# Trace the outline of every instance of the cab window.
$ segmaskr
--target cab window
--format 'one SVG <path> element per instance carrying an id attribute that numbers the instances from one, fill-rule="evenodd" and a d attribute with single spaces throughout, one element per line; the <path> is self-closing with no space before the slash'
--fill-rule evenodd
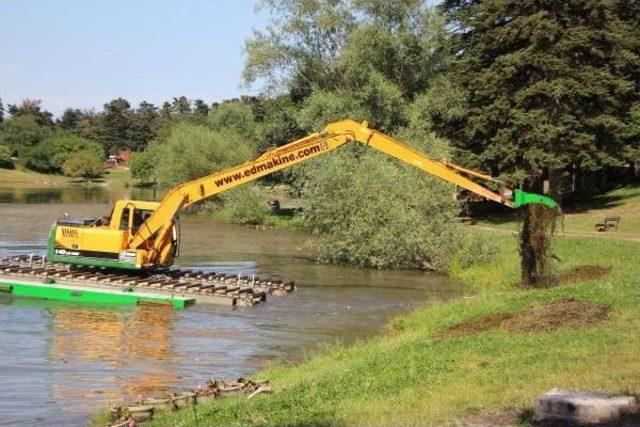
<path id="1" fill-rule="evenodd" d="M 121 230 L 125 230 L 129 228 L 130 209 L 126 208 L 122 212 L 120 223 L 120 228 Z"/>
<path id="2" fill-rule="evenodd" d="M 144 222 L 148 219 L 152 212 L 152 211 L 148 210 L 144 210 L 136 209 L 135 211 L 134 209 L 133 221 L 133 225 L 132 232 L 136 234 L 137 231 Z"/>

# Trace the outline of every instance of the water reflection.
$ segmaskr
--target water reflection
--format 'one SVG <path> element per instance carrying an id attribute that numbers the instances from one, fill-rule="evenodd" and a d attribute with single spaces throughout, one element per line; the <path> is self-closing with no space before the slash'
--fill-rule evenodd
<path id="1" fill-rule="evenodd" d="M 86 203 L 103 203 L 112 202 L 121 198 L 129 198 L 143 200 L 155 200 L 159 196 L 153 188 L 133 187 L 127 188 L 119 192 L 111 190 L 109 187 L 96 185 L 89 186 L 85 185 L 78 185 L 59 188 L 20 188 L 0 187 L 0 203 L 23 204 L 53 204 L 58 203 L 63 204 Z"/>
<path id="2" fill-rule="evenodd" d="M 51 329 L 53 337 L 50 350 L 50 363 L 57 364 L 73 363 L 77 371 L 73 375 L 57 374 L 53 396 L 66 401 L 73 398 L 95 399 L 97 393 L 107 400 L 119 400 L 124 396 L 132 396 L 167 393 L 176 386 L 180 378 L 173 370 L 172 362 L 176 362 L 180 357 L 171 343 L 171 325 L 175 318 L 175 312 L 170 308 L 146 307 L 135 307 L 128 309 L 118 309 L 98 307 L 61 306 L 52 311 Z M 98 380 L 85 381 L 93 371 L 96 364 L 107 367 L 111 374 Z M 101 390 L 96 390 L 96 384 L 100 384 Z M 125 374 L 127 370 L 133 370 L 130 375 Z M 86 407 L 86 400 L 82 405 Z"/>

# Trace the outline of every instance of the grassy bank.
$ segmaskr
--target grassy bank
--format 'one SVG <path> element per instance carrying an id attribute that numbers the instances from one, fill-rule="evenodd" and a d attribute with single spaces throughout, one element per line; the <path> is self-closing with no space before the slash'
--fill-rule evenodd
<path id="1" fill-rule="evenodd" d="M 6 169 L 0 168 L 0 187 L 21 188 L 41 188 L 62 187 L 72 184 L 70 179 L 59 175 L 43 174 L 25 169 L 18 166 L 16 169 Z"/>
<path id="2" fill-rule="evenodd" d="M 295 367 L 277 366 L 257 374 L 255 378 L 269 378 L 276 393 L 251 400 L 221 400 L 212 405 L 196 407 L 199 425 L 228 424 L 295 425 L 318 424 L 438 424 L 485 414 L 523 410 L 538 395 L 553 387 L 639 393 L 640 389 L 640 337 L 637 332 L 640 327 L 640 247 L 635 243 L 583 238 L 559 238 L 553 248 L 560 259 L 557 269 L 566 282 L 554 288 L 542 290 L 520 290 L 514 286 L 518 278 L 516 240 L 512 237 L 497 237 L 501 253 L 492 264 L 476 266 L 454 272 L 454 276 L 482 290 L 477 296 L 450 303 L 427 304 L 409 314 L 395 318 L 380 336 L 352 345 L 326 348 L 307 361 Z M 192 410 L 161 415 L 151 425 L 197 425 Z M 544 311 L 544 307 L 562 307 L 563 303 L 585 305 L 574 314 L 579 319 L 565 318 L 566 310 Z M 574 267 L 587 265 L 611 268 L 598 270 L 602 276 L 584 274 Z M 592 309 L 607 316 L 580 320 L 580 312 Z"/>
<path id="3" fill-rule="evenodd" d="M 614 190 L 587 200 L 565 212 L 564 223 L 564 230 L 559 226 L 559 231 L 569 235 L 577 235 L 584 236 L 595 235 L 607 237 L 614 237 L 627 238 L 640 241 L 640 183 Z M 517 210 L 504 215 L 492 217 L 476 221 L 477 225 L 494 228 L 506 231 L 519 231 L 520 223 Z M 594 225 L 609 216 L 620 216 L 621 220 L 617 232 L 605 234 L 596 232 Z"/>
<path id="4" fill-rule="evenodd" d="M 119 190 L 134 185 L 129 169 L 113 169 L 105 171 L 104 176 L 98 179 L 88 181 L 80 179 L 74 179 L 60 175 L 50 174 L 43 174 L 38 172 L 32 171 L 18 165 L 15 169 L 4 169 L 0 168 L 0 187 L 13 188 L 43 189 L 50 188 L 60 188 L 87 185 L 98 185 L 107 186 Z"/>

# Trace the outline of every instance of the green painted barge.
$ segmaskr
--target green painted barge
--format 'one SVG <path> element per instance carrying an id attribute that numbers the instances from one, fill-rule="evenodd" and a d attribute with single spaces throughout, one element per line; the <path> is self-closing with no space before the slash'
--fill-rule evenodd
<path id="1" fill-rule="evenodd" d="M 196 299 L 186 297 L 165 295 L 146 292 L 107 289 L 77 285 L 31 281 L 27 281 L 4 277 L 0 277 L 0 295 L 22 298 L 32 298 L 73 302 L 112 305 L 140 305 L 167 306 L 176 309 L 183 309 L 194 304 Z"/>

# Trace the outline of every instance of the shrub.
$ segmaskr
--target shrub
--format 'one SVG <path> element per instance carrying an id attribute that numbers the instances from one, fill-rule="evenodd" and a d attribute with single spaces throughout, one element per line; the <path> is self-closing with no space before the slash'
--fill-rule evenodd
<path id="1" fill-rule="evenodd" d="M 221 194 L 222 208 L 219 215 L 224 219 L 235 224 L 263 224 L 269 214 L 266 205 L 266 201 L 261 199 L 258 192 L 254 186 L 246 185 L 225 192 Z"/>
<path id="2" fill-rule="evenodd" d="M 11 169 L 13 168 L 13 164 L 11 160 L 11 150 L 5 145 L 0 144 L 0 168 L 7 168 Z"/>
<path id="3" fill-rule="evenodd" d="M 144 183 L 152 183 L 156 182 L 156 175 L 155 171 L 157 159 L 152 149 L 147 149 L 147 151 L 135 153 L 131 156 L 130 165 L 132 177 Z"/>
<path id="4" fill-rule="evenodd" d="M 323 262 L 339 263 L 378 268 L 420 268 L 445 271 L 460 247 L 463 236 L 455 221 L 460 207 L 454 199 L 454 187 L 376 152 L 366 151 L 358 156 L 357 151 L 362 147 L 350 146 L 342 149 L 336 154 L 311 164 L 300 171 L 299 179 L 303 180 L 302 193 L 308 203 L 305 218 L 315 237 L 312 245 L 318 259 Z"/>
<path id="5" fill-rule="evenodd" d="M 156 167 L 156 173 L 159 183 L 169 185 L 174 185 L 205 176 L 230 166 L 242 163 L 254 155 L 254 142 L 246 140 L 233 131 L 213 131 L 204 126 L 186 123 L 178 123 L 171 131 L 166 141 L 155 146 L 159 160 Z"/>
<path id="6" fill-rule="evenodd" d="M 87 156 L 97 160 L 100 164 L 104 159 L 104 150 L 100 144 L 67 131 L 60 131 L 49 135 L 49 136 L 37 145 L 27 150 L 24 154 L 25 165 L 30 169 L 48 173 L 58 173 L 63 172 L 63 164 L 72 157 L 73 154 L 79 152 L 88 152 Z"/>
<path id="7" fill-rule="evenodd" d="M 102 159 L 97 155 L 95 151 L 89 150 L 83 150 L 72 153 L 62 165 L 62 170 L 65 175 L 71 177 L 81 177 L 86 179 L 95 178 L 101 176 L 104 171 L 104 167 Z"/>

